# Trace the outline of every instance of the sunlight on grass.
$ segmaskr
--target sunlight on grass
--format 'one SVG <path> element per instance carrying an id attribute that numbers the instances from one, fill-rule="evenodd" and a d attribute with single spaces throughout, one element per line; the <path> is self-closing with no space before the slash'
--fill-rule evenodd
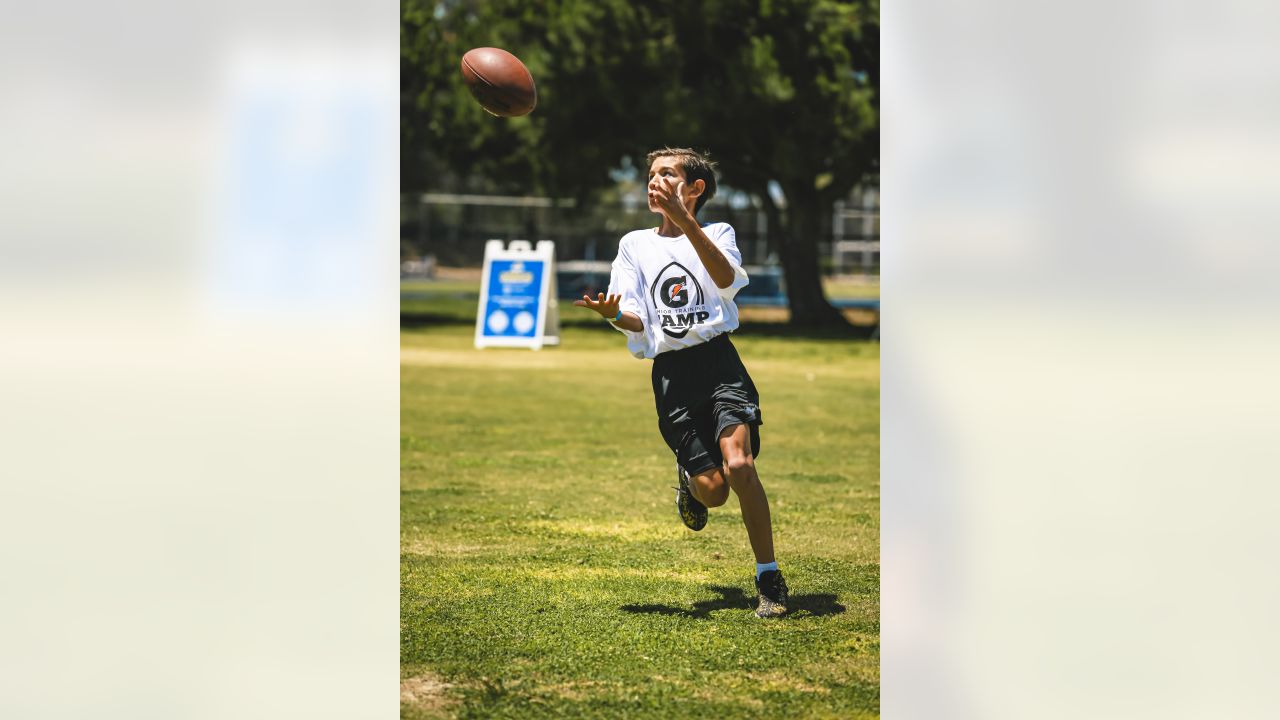
<path id="1" fill-rule="evenodd" d="M 752 559 L 736 501 L 712 510 L 708 528 L 694 534 L 681 526 L 672 503 L 673 461 L 657 431 L 647 363 L 629 357 L 617 332 L 587 327 L 566 327 L 562 346 L 541 351 L 474 351 L 470 326 L 442 324 L 402 332 L 401 542 L 402 708 L 403 717 L 876 717 L 879 710 L 878 345 L 860 342 L 786 337 L 734 337 L 761 393 L 764 423 L 759 469 L 773 507 L 778 555 L 792 589 L 792 615 L 768 623 L 753 616 Z"/>

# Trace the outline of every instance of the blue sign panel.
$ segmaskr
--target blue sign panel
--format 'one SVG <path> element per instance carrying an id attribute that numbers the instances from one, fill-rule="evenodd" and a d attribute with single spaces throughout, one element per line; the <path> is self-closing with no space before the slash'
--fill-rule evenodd
<path id="1" fill-rule="evenodd" d="M 542 297 L 541 293 L 545 262 L 541 260 L 522 260 L 496 259 L 491 261 L 489 272 L 489 280 L 482 324 L 482 334 L 486 337 L 508 337 L 512 338 L 533 337 L 536 331 Z"/>

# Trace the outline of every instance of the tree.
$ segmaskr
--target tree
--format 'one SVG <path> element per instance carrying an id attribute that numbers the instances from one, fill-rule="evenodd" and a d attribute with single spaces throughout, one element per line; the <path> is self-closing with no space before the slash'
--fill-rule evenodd
<path id="1" fill-rule="evenodd" d="M 820 284 L 817 242 L 838 201 L 878 166 L 878 2 L 849 2 L 822 0 L 743 0 L 674 6 L 673 29 L 685 55 L 679 95 L 672 104 L 687 115 L 676 127 L 697 127 L 687 135 L 692 143 L 715 148 L 726 184 L 751 191 L 762 202 L 778 240 L 793 323 L 813 326 L 845 323 L 843 317 L 826 299 Z M 769 190 L 770 180 L 777 183 L 787 206 L 784 215 Z"/>
<path id="2" fill-rule="evenodd" d="M 626 0 L 553 0 L 544 3 L 510 0 L 432 2 L 421 0 L 402 0 L 402 188 L 460 189 L 482 177 L 498 188 L 523 194 L 531 191 L 586 199 L 612 183 L 608 172 L 618 167 L 620 159 L 654 142 L 662 133 L 663 111 L 656 97 L 646 102 L 643 88 L 655 89 L 661 81 L 660 57 L 670 37 L 653 31 L 654 23 L 644 8 L 635 8 Z M 535 111 L 526 117 L 498 120 L 486 114 L 469 95 L 460 79 L 458 61 L 468 49 L 481 46 L 503 47 L 520 57 L 534 75 L 540 100 Z"/>
<path id="3" fill-rule="evenodd" d="M 708 148 L 720 163 L 725 184 L 751 192 L 763 204 L 778 242 L 794 324 L 812 326 L 844 324 L 843 316 L 827 302 L 819 281 L 818 242 L 836 203 L 878 166 L 878 0 L 709 0 L 699 3 L 665 0 L 635 3 L 624 0 L 552 0 L 543 4 L 504 0 L 430 3 L 408 0 L 402 6 L 402 184 L 468 182 L 450 171 L 457 167 L 505 186 L 586 198 L 608 184 L 608 173 L 625 156 L 638 157 L 656 145 Z M 538 80 L 540 105 L 529 117 L 495 123 L 470 100 L 457 77 L 456 61 L 470 46 L 495 45 L 515 50 Z M 785 207 L 773 200 L 771 181 L 780 188 Z M 425 178 L 413 175 L 418 168 L 428 169 Z"/>

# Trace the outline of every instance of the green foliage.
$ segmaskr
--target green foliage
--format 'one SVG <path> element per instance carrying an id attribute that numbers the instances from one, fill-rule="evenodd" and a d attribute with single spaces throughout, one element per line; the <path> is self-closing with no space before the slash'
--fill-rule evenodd
<path id="1" fill-rule="evenodd" d="M 712 147 L 720 160 L 725 182 L 766 197 L 766 181 L 777 180 L 791 204 L 801 203 L 825 175 L 821 199 L 828 205 L 872 171 L 878 158 L 878 5 L 874 3 L 840 3 L 827 0 L 774 0 L 767 2 L 725 2 L 688 6 L 688 17 L 673 28 L 691 71 L 683 80 L 689 97 L 698 101 L 684 106 L 688 142 Z"/>
<path id="2" fill-rule="evenodd" d="M 431 3 L 407 0 L 402 5 L 402 186 L 406 189 L 467 189 L 469 181 L 487 181 L 493 190 L 584 197 L 603 187 L 621 158 L 653 142 L 662 110 L 654 104 L 637 103 L 634 88 L 656 86 L 660 81 L 663 39 L 642 29 L 651 24 L 644 9 L 635 9 L 625 0 L 557 0 L 536 4 L 515 0 L 495 0 L 479 3 Z M 466 50 L 482 46 L 502 47 L 514 53 L 529 67 L 538 89 L 539 105 L 532 115 L 501 120 L 485 113 L 466 91 L 457 64 Z"/>
<path id="3" fill-rule="evenodd" d="M 403 165 L 406 189 L 462 188 L 472 177 L 486 179 L 496 187 L 551 194 L 588 195 L 608 182 L 608 170 L 659 145 L 691 145 L 710 149 L 722 164 L 726 183 L 761 194 L 768 179 L 776 180 L 790 193 L 814 188 L 817 177 L 827 176 L 822 193 L 837 198 L 874 168 L 878 155 L 878 2 L 819 0 L 711 0 L 707 2 L 600 0 L 437 2 L 406 0 L 402 3 Z M 459 58 L 469 48 L 489 45 L 511 50 L 528 65 L 539 87 L 539 107 L 528 117 L 503 120 L 486 115 L 467 93 L 458 70 Z"/>
<path id="4" fill-rule="evenodd" d="M 430 2 L 423 0 L 403 0 L 402 7 L 401 42 L 401 80 L 402 188 L 499 190 L 528 185 L 533 182 L 539 159 L 525 149 L 536 143 L 540 132 L 529 117 L 496 122 L 471 98 L 460 78 L 460 57 L 471 47 L 507 45 L 524 30 L 520 12 L 490 15 L 489 9 L 501 5 L 513 10 L 519 3 Z"/>
<path id="5" fill-rule="evenodd" d="M 735 341 L 761 392 L 765 423 L 759 469 L 771 501 L 778 557 L 792 590 L 794 615 L 771 622 L 753 617 L 752 558 L 735 497 L 712 511 L 708 527 L 696 534 L 682 527 L 672 501 L 673 459 L 656 431 L 648 364 L 629 358 L 616 331 L 569 327 L 560 346 L 539 351 L 473 350 L 470 326 L 441 326 L 402 334 L 401 507 L 401 657 L 403 678 L 434 686 L 435 692 L 402 705 L 404 717 L 859 718 L 879 715 L 878 345 L 855 342 L 735 336 Z"/>
<path id="6" fill-rule="evenodd" d="M 879 0 L 707 0 L 701 3 L 684 0 L 546 0 L 439 1 L 405 0 L 402 6 L 402 189 L 503 191 L 577 198 L 581 207 L 612 183 L 608 173 L 628 160 L 634 168 L 648 150 L 665 145 L 705 148 L 720 162 L 723 183 L 751 193 L 763 203 L 785 268 L 793 322 L 807 326 L 844 323 L 822 295 L 815 247 L 834 203 L 878 168 Z M 535 77 L 541 100 L 531 116 L 502 120 L 485 114 L 464 88 L 457 63 L 466 50 L 479 46 L 502 46 L 524 60 Z M 786 213 L 775 207 L 767 188 L 776 181 L 786 199 Z"/>

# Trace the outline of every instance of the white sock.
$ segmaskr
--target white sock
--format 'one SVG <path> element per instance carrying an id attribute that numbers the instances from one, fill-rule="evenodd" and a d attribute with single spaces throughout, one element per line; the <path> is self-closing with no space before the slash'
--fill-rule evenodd
<path id="1" fill-rule="evenodd" d="M 758 580 L 762 573 L 772 570 L 778 570 L 778 566 L 776 561 L 764 564 L 758 563 L 756 565 L 756 577 Z"/>

